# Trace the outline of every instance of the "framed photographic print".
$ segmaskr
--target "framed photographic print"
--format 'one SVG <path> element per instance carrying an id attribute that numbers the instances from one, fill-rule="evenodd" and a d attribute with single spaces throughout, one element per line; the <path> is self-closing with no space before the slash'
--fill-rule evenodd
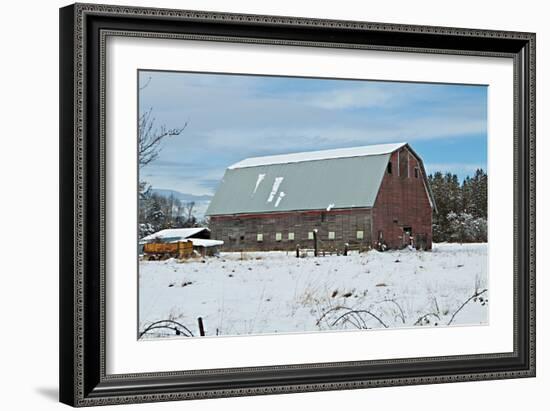
<path id="1" fill-rule="evenodd" d="M 60 398 L 63 403 L 80 406 L 528 377 L 535 376 L 535 34 L 527 33 L 98 5 L 76 4 L 60 9 L 60 147 L 61 153 Z"/>

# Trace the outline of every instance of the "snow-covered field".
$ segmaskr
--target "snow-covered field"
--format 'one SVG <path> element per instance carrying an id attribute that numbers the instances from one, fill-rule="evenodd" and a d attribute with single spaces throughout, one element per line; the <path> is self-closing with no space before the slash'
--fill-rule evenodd
<path id="1" fill-rule="evenodd" d="M 290 252 L 223 253 L 219 256 L 185 261 L 170 260 L 153 262 L 141 261 L 139 267 L 140 332 L 155 321 L 172 320 L 187 327 L 194 335 L 198 335 L 197 318 L 202 316 L 207 336 L 300 332 L 327 330 L 405 327 L 488 323 L 487 244 L 435 244 L 432 252 L 407 250 L 382 252 L 373 251 L 345 256 L 308 257 L 298 259 Z M 176 335 L 175 329 L 155 328 L 144 334 L 144 338 Z M 181 330 L 180 326 L 174 323 L 163 323 L 168 326 Z"/>

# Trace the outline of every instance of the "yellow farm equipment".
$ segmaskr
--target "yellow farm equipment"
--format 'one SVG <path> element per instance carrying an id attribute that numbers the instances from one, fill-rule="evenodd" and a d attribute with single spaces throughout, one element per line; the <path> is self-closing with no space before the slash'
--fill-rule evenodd
<path id="1" fill-rule="evenodd" d="M 160 260 L 170 258 L 174 258 L 185 259 L 191 257 L 193 254 L 193 245 L 192 241 L 178 241 L 180 242 L 168 243 L 145 243 L 143 249 L 146 259 L 151 260 Z"/>

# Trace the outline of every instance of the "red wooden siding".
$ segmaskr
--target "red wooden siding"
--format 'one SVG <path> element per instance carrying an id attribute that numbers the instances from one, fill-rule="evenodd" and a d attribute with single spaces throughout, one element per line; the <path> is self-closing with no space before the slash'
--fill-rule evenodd
<path id="1" fill-rule="evenodd" d="M 386 170 L 373 210 L 373 235 L 375 242 L 381 232 L 385 243 L 390 248 L 400 248 L 408 241 L 404 237 L 404 228 L 409 226 L 412 230 L 412 237 L 417 240 L 424 235 L 427 249 L 431 249 L 432 241 L 432 211 L 422 170 L 417 159 L 406 147 L 391 154 L 392 170 L 391 174 Z M 417 169 L 418 177 L 415 177 L 415 169 Z"/>

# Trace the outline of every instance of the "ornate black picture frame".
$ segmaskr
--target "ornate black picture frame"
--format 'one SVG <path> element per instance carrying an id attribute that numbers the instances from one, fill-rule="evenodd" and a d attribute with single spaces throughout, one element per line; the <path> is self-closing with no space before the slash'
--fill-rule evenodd
<path id="1" fill-rule="evenodd" d="M 76 4 L 60 9 L 60 235 L 60 401 L 75 406 L 83 406 L 329 390 L 527 377 L 535 377 L 535 34 L 531 33 L 297 18 L 83 4 Z M 168 372 L 110 375 L 105 372 L 105 229 L 105 39 L 109 36 L 127 36 L 303 46 L 511 58 L 514 64 L 514 351 L 502 353 L 395 360 L 379 360 L 327 363 L 222 369 L 204 371 L 176 370 Z"/>

